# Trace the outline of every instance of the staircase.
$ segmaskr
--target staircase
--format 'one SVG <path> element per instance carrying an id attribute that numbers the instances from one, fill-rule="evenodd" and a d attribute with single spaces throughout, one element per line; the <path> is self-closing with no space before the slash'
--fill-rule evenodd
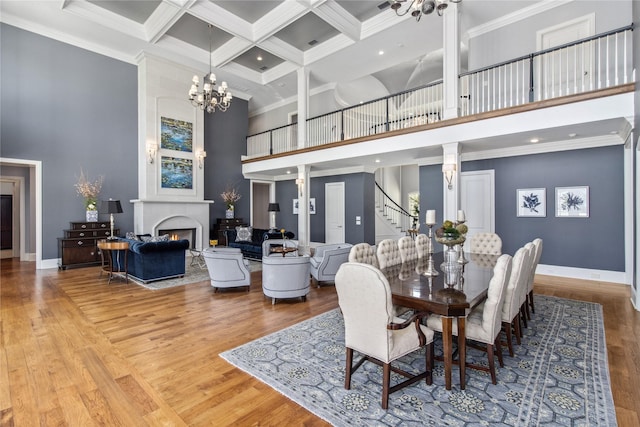
<path id="1" fill-rule="evenodd" d="M 390 197 L 386 193 L 376 181 L 376 191 L 375 195 L 376 211 L 376 224 L 375 228 L 376 234 L 376 244 L 385 239 L 392 239 L 396 240 L 407 234 L 407 230 L 411 229 L 414 222 L 418 223 L 418 218 L 413 216 Z"/>

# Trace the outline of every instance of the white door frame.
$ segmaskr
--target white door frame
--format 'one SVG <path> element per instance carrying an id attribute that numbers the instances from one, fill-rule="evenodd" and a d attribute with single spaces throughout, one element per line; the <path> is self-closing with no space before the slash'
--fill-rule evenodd
<path id="1" fill-rule="evenodd" d="M 489 188 L 484 188 L 485 195 L 482 197 L 488 197 L 491 201 L 489 205 L 490 209 L 489 214 L 490 229 L 483 231 L 490 232 L 495 232 L 495 170 L 479 170 L 460 173 L 460 190 L 462 193 L 463 184 L 469 177 L 483 175 L 489 177 Z M 466 199 L 463 198 L 461 193 L 460 204 L 461 202 L 460 209 L 467 211 L 467 207 L 465 205 Z M 467 212 L 467 218 L 469 218 L 469 213 Z"/>
<path id="2" fill-rule="evenodd" d="M 345 243 L 345 228 L 346 224 L 345 211 L 345 182 L 332 182 L 330 183 L 325 183 L 325 242 L 329 244 L 327 237 L 327 232 L 329 229 L 329 224 L 327 212 L 327 207 L 330 203 L 328 195 L 330 187 L 340 187 L 342 191 L 343 198 L 342 203 L 342 213 L 341 238 L 339 242 L 330 242 L 333 243 Z"/>

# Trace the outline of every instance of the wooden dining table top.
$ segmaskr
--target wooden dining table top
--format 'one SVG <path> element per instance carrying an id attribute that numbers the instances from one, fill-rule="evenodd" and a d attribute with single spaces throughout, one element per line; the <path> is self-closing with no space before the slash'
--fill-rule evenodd
<path id="1" fill-rule="evenodd" d="M 448 316 L 465 316 L 469 310 L 483 301 L 486 297 L 489 284 L 498 255 L 464 253 L 468 263 L 461 265 L 461 275 L 456 285 L 452 287 L 445 285 L 444 274 L 442 267 L 444 256 L 442 252 L 433 254 L 434 266 L 439 274 L 433 277 L 424 275 L 428 265 L 427 258 L 420 259 L 387 267 L 381 270 L 389 282 L 394 304 L 422 311 Z"/>

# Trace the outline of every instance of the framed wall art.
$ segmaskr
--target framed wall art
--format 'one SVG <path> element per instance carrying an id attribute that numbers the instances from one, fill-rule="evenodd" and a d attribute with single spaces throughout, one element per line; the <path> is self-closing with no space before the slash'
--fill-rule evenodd
<path id="1" fill-rule="evenodd" d="M 161 149 L 174 150 L 184 152 L 193 152 L 193 123 L 161 116 Z"/>
<path id="2" fill-rule="evenodd" d="M 162 156 L 161 159 L 161 188 L 166 189 L 193 189 L 193 159 L 176 157 Z"/>
<path id="3" fill-rule="evenodd" d="M 574 187 L 556 187 L 555 191 L 556 201 L 556 217 L 572 217 L 585 218 L 589 217 L 589 186 L 576 186 Z"/>
<path id="4" fill-rule="evenodd" d="M 546 217 L 546 188 L 531 188 L 527 189 L 517 189 L 517 217 Z"/>
<path id="5" fill-rule="evenodd" d="M 310 202 L 309 207 L 309 213 L 312 214 L 316 214 L 316 199 L 314 198 L 310 198 L 309 201 Z M 295 215 L 299 214 L 299 199 L 293 199 L 293 214 Z"/>

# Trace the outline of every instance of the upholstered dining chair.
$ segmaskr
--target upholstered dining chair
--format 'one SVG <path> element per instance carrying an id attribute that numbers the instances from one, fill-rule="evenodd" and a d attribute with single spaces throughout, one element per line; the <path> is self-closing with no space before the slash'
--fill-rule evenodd
<path id="1" fill-rule="evenodd" d="M 531 313 L 535 313 L 535 309 L 533 295 L 533 290 L 535 275 L 536 270 L 540 260 L 543 247 L 543 240 L 540 238 L 535 238 L 532 243 L 535 249 L 535 254 L 532 262 L 528 280 L 527 289 L 527 294 L 526 298 L 527 302 L 526 309 L 528 318 L 530 319 L 529 309 L 530 307 Z"/>
<path id="2" fill-rule="evenodd" d="M 500 255 L 502 252 L 502 241 L 500 237 L 495 233 L 478 233 L 472 236 L 470 243 L 470 253 L 479 253 Z"/>
<path id="3" fill-rule="evenodd" d="M 433 331 L 420 323 L 421 317 L 416 315 L 406 320 L 394 316 L 390 286 L 384 275 L 376 268 L 367 264 L 349 262 L 342 265 L 336 276 L 335 283 L 339 304 L 344 318 L 346 355 L 345 389 L 350 389 L 352 374 L 367 360 L 383 366 L 382 393 L 382 409 L 388 409 L 389 394 L 424 378 L 429 386 L 432 382 L 433 354 Z M 417 375 L 404 371 L 390 364 L 405 355 L 418 350 L 426 344 L 426 370 Z M 391 371 L 409 378 L 395 386 L 390 385 L 390 375 Z M 365 356 L 353 366 L 353 354 L 354 350 Z"/>
<path id="4" fill-rule="evenodd" d="M 240 248 L 223 248 L 207 248 L 201 251 L 209 274 L 211 285 L 216 293 L 220 288 L 247 287 L 247 293 L 250 289 L 250 273 L 248 269 L 249 262 L 243 256 Z"/>
<path id="5" fill-rule="evenodd" d="M 512 332 L 515 333 L 517 343 L 521 345 L 521 302 L 522 296 L 526 291 L 528 283 L 531 260 L 530 252 L 527 247 L 521 247 L 514 255 L 512 261 L 512 268 L 505 292 L 504 302 L 502 308 L 502 329 L 505 333 L 506 337 L 506 342 L 510 357 L 514 356 L 512 337 Z"/>
<path id="6" fill-rule="evenodd" d="M 526 283 L 521 291 L 519 295 L 520 311 L 520 317 L 524 327 L 527 328 L 528 326 L 528 318 L 530 318 L 530 314 L 528 311 L 528 290 L 530 275 L 530 270 L 526 275 Z M 524 245 L 524 249 L 527 249 L 529 257 L 529 269 L 533 268 L 532 265 L 535 259 L 535 251 L 536 249 L 532 242 L 529 242 Z M 522 330 L 520 336 L 523 337 Z"/>
<path id="7" fill-rule="evenodd" d="M 398 248 L 400 253 L 401 263 L 412 261 L 418 258 L 415 240 L 409 236 L 402 236 L 398 241 Z"/>
<path id="8" fill-rule="evenodd" d="M 470 368 L 489 372 L 493 385 L 497 384 L 495 366 L 495 355 L 497 355 L 500 366 L 504 366 L 499 336 L 501 329 L 501 313 L 505 295 L 505 289 L 512 269 L 512 256 L 505 254 L 499 257 L 493 270 L 493 275 L 490 281 L 486 300 L 482 306 L 474 308 L 467 317 L 465 323 L 465 339 L 485 344 L 488 358 L 488 367 L 469 363 L 465 366 Z M 442 316 L 433 314 L 427 318 L 427 326 L 435 331 L 442 332 Z M 457 336 L 458 332 L 457 318 L 453 319 L 452 333 Z"/>
<path id="9" fill-rule="evenodd" d="M 376 253 L 376 248 L 367 243 L 358 243 L 351 248 L 348 259 L 349 262 L 356 262 L 368 264 L 378 268 L 379 266 Z"/>
<path id="10" fill-rule="evenodd" d="M 415 239 L 415 243 L 417 255 L 419 259 L 428 257 L 429 251 L 429 240 L 427 234 L 418 234 Z"/>
<path id="11" fill-rule="evenodd" d="M 389 266 L 402 263 L 402 261 L 397 241 L 392 239 L 385 239 L 378 244 L 376 253 L 380 269 L 383 269 Z"/>

